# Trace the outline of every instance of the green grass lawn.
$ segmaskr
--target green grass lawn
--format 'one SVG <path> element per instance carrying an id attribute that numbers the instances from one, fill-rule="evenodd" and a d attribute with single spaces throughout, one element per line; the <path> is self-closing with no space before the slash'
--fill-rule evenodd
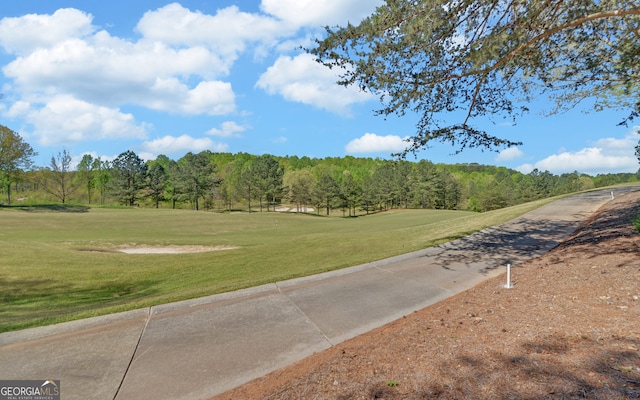
<path id="1" fill-rule="evenodd" d="M 218 213 L 175 210 L 60 207 L 0 208 L 0 332 L 110 313 L 234 290 L 351 266 L 421 249 L 461 237 L 488 226 L 500 224 L 542 205 L 546 200 L 481 214 L 462 211 L 396 210 L 359 218 L 344 218 L 278 213 Z M 117 247 L 126 245 L 171 245 L 238 246 L 238 249 L 192 254 L 125 254 L 117 251 Z"/>

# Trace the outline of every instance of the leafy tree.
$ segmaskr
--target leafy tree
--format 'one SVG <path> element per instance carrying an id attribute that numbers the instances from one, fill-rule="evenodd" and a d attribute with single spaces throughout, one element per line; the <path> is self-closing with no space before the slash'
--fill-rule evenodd
<path id="1" fill-rule="evenodd" d="M 478 201 L 481 211 L 489 211 L 506 207 L 508 205 L 507 192 L 499 183 L 495 176 L 491 175 L 486 175 L 480 190 L 478 192 Z"/>
<path id="2" fill-rule="evenodd" d="M 235 197 L 235 162 L 228 162 L 222 169 L 221 173 L 222 181 L 218 188 L 217 193 L 218 198 L 222 201 L 226 208 L 230 211 L 232 210 Z"/>
<path id="3" fill-rule="evenodd" d="M 152 165 L 157 164 L 163 169 L 164 181 L 161 186 L 163 187 L 163 194 L 157 193 L 158 197 L 157 200 L 169 199 L 172 203 L 172 208 L 175 209 L 178 198 L 178 193 L 176 188 L 177 182 L 177 163 L 165 155 L 161 154 L 153 161 L 148 164 Z M 150 183 L 147 179 L 147 186 Z"/>
<path id="4" fill-rule="evenodd" d="M 595 184 L 593 179 L 587 175 L 583 175 L 579 177 L 578 182 L 578 190 L 581 191 L 593 189 L 595 188 Z"/>
<path id="5" fill-rule="evenodd" d="M 71 166 L 72 158 L 66 149 L 52 157 L 50 163 L 50 169 L 46 169 L 42 171 L 44 173 L 43 177 L 42 186 L 44 190 L 58 199 L 64 204 L 66 201 L 68 196 L 77 189 L 77 185 L 73 185 L 73 178 L 71 170 Z"/>
<path id="6" fill-rule="evenodd" d="M 92 198 L 92 191 L 96 188 L 98 183 L 96 180 L 97 176 L 97 172 L 100 168 L 101 163 L 99 158 L 94 158 L 89 154 L 84 154 L 81 160 L 78 165 L 77 170 L 76 178 L 80 184 L 85 186 L 87 193 L 88 204 L 91 204 Z"/>
<path id="7" fill-rule="evenodd" d="M 409 208 L 409 200 L 411 189 L 411 184 L 409 179 L 412 169 L 412 165 L 410 162 L 403 160 L 398 161 L 394 162 L 394 185 L 397 192 L 398 200 L 398 207 L 404 202 L 404 208 Z"/>
<path id="8" fill-rule="evenodd" d="M 305 168 L 306 169 L 292 171 L 288 171 L 284 174 L 283 181 L 284 186 L 287 191 L 287 195 L 290 201 L 296 204 L 298 212 L 305 212 L 305 206 L 312 203 L 313 199 L 313 189 L 316 184 L 316 179 L 309 169 Z"/>
<path id="9" fill-rule="evenodd" d="M 414 201 L 419 203 L 421 208 L 435 208 L 436 185 L 439 179 L 439 174 L 435 166 L 432 162 L 425 160 L 421 160 L 416 164 L 415 164 L 408 179 L 412 187 L 412 192 L 415 200 Z"/>
<path id="10" fill-rule="evenodd" d="M 580 174 L 576 171 L 570 173 L 565 173 L 560 175 L 560 179 L 564 188 L 566 193 L 574 192 L 579 190 L 579 178 Z"/>
<path id="11" fill-rule="evenodd" d="M 551 112 L 569 109 L 588 97 L 594 99 L 596 110 L 613 107 L 640 111 L 640 8 L 636 1 L 619 0 L 520 1 L 474 0 L 451 1 L 447 0 L 388 0 L 360 24 L 327 29 L 327 39 L 317 41 L 317 47 L 308 50 L 324 65 L 341 70 L 340 84 L 357 86 L 380 96 L 382 107 L 376 113 L 380 115 L 402 115 L 411 110 L 419 115 L 416 132 L 402 155 L 421 149 L 434 140 L 452 143 L 462 149 L 476 146 L 491 148 L 511 146 L 519 143 L 492 135 L 473 127 L 476 118 L 496 116 L 513 119 L 527 110 L 527 104 L 536 96 L 548 96 L 555 99 L 557 105 Z M 447 122 L 453 115 L 458 115 L 456 124 Z"/>
<path id="12" fill-rule="evenodd" d="M 438 209 L 456 209 L 460 198 L 460 186 L 455 176 L 445 169 L 440 172 L 440 178 L 437 183 L 436 188 L 436 196 L 435 207 Z"/>
<path id="13" fill-rule="evenodd" d="M 639 180 L 636 173 L 619 173 L 615 174 L 600 174 L 592 178 L 595 187 L 600 187 L 609 186 L 621 183 L 632 182 Z"/>
<path id="14" fill-rule="evenodd" d="M 340 184 L 340 197 L 343 202 L 343 209 L 347 209 L 349 217 L 356 216 L 356 208 L 362 196 L 362 188 L 360 184 L 353 175 L 350 170 L 343 171 L 342 180 Z"/>
<path id="15" fill-rule="evenodd" d="M 374 170 L 372 174 L 363 183 L 363 200 L 366 202 L 374 202 L 378 204 L 380 209 L 392 207 L 400 207 L 403 203 L 405 208 L 409 207 L 409 199 L 412 186 L 409 177 L 412 170 L 412 164 L 407 161 L 401 160 L 399 161 L 385 161 Z"/>
<path id="16" fill-rule="evenodd" d="M 155 208 L 159 208 L 160 201 L 164 200 L 165 189 L 167 184 L 167 174 L 165 169 L 160 162 L 153 162 L 147 169 L 145 180 L 145 188 L 146 196 L 152 199 L 155 205 Z"/>
<path id="17" fill-rule="evenodd" d="M 537 169 L 534 169 L 529 175 L 533 178 L 535 191 L 538 197 L 541 198 L 549 197 L 556 193 L 558 183 L 556 177 L 548 171 L 541 172 Z"/>
<path id="18" fill-rule="evenodd" d="M 251 210 L 251 199 L 258 199 L 260 203 L 260 210 L 262 213 L 264 200 L 267 200 L 267 211 L 269 211 L 269 202 L 275 203 L 277 198 L 282 192 L 284 169 L 282 165 L 271 155 L 263 155 L 248 160 L 243 165 L 238 182 Z"/>
<path id="19" fill-rule="evenodd" d="M 111 164 L 112 175 L 110 182 L 113 194 L 123 204 L 130 206 L 134 206 L 144 183 L 144 179 L 146 172 L 146 166 L 143 160 L 132 151 L 129 150 L 122 153 L 115 158 Z"/>
<path id="20" fill-rule="evenodd" d="M 314 189 L 314 193 L 315 205 L 319 211 L 321 207 L 325 208 L 326 216 L 330 215 L 331 208 L 335 199 L 339 198 L 340 190 L 338 182 L 332 169 L 330 166 L 323 165 L 319 165 L 314 168 L 314 172 L 316 179 L 316 185 Z"/>
<path id="21" fill-rule="evenodd" d="M 239 153 L 233 162 L 229 163 L 225 169 L 225 182 L 223 192 L 223 196 L 228 197 L 229 205 L 235 199 L 242 199 L 248 204 L 248 208 L 251 213 L 251 200 L 256 198 L 255 181 L 256 179 L 253 173 L 251 166 L 256 157 L 247 153 Z"/>
<path id="22" fill-rule="evenodd" d="M 102 161 L 99 157 L 94 160 L 96 167 L 96 174 L 95 178 L 97 187 L 100 193 L 100 204 L 105 204 L 105 195 L 107 191 L 108 186 L 111 179 L 111 163 L 108 161 Z"/>
<path id="23" fill-rule="evenodd" d="M 243 165 L 239 178 L 237 182 L 239 186 L 239 190 L 245 195 L 247 201 L 248 207 L 249 212 L 252 212 L 251 204 L 251 200 L 257 196 L 256 192 L 257 177 L 252 168 L 252 160 Z"/>
<path id="24" fill-rule="evenodd" d="M 384 163 L 373 170 L 371 175 L 363 182 L 363 200 L 368 203 L 377 204 L 381 210 L 389 208 L 391 206 L 396 194 L 395 187 L 394 172 L 392 164 L 388 163 Z"/>
<path id="25" fill-rule="evenodd" d="M 535 195 L 533 178 L 530 175 L 526 175 L 518 172 L 514 172 L 511 176 L 512 186 L 513 184 L 512 197 L 512 202 L 508 205 L 513 205 L 518 204 L 521 202 L 526 202 L 531 201 L 536 199 Z"/>
<path id="26" fill-rule="evenodd" d="M 304 156 L 300 158 L 297 156 L 291 156 L 286 159 L 289 168 L 295 170 L 301 170 L 307 168 L 311 168 L 315 166 L 317 160 L 309 158 L 308 156 Z"/>
<path id="27" fill-rule="evenodd" d="M 267 211 L 269 211 L 269 202 L 275 203 L 282 190 L 284 172 L 284 168 L 280 164 L 272 155 L 262 155 L 251 162 L 251 168 L 252 172 L 255 176 L 254 178 L 257 195 L 260 200 L 260 211 L 262 211 L 263 205 L 263 199 L 267 199 Z"/>
<path id="28" fill-rule="evenodd" d="M 219 185 L 220 181 L 216 175 L 216 167 L 210 159 L 211 154 L 208 150 L 195 154 L 191 152 L 184 155 L 177 163 L 177 184 L 182 192 L 186 194 L 194 206 L 195 210 L 200 210 L 199 203 L 200 198 L 204 198 L 208 195 L 212 195 L 213 188 Z"/>
<path id="29" fill-rule="evenodd" d="M 7 204 L 11 205 L 11 183 L 15 181 L 20 173 L 21 169 L 29 169 L 32 165 L 32 160 L 37 154 L 29 144 L 22 139 L 18 133 L 11 130 L 5 126 L 0 125 L 0 182 L 4 184 L 7 190 Z"/>

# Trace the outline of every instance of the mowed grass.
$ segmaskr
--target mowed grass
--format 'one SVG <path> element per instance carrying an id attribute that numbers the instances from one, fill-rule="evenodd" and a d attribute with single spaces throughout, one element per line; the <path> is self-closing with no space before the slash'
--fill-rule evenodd
<path id="1" fill-rule="evenodd" d="M 464 236 L 483 228 L 508 221 L 549 201 L 545 200 L 482 214 L 458 211 L 414 210 L 396 210 L 359 218 L 342 218 L 280 213 L 220 213 L 174 210 L 61 207 L 0 208 L 0 332 L 94 316 L 234 290 L 347 267 L 421 249 Z M 127 254 L 117 251 L 119 246 L 162 245 L 237 246 L 238 249 L 187 254 Z"/>

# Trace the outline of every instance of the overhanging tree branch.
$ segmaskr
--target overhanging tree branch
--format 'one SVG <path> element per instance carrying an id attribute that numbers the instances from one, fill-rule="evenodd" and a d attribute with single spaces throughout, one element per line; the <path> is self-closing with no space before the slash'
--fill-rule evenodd
<path id="1" fill-rule="evenodd" d="M 496 147 L 514 145 L 512 141 L 500 139 L 469 126 L 473 118 L 503 113 L 512 117 L 527 110 L 526 104 L 516 108 L 515 103 L 528 100 L 540 93 L 551 93 L 559 104 L 572 105 L 589 96 L 596 98 L 597 107 L 602 107 L 613 97 L 620 106 L 636 105 L 631 99 L 639 94 L 640 46 L 637 41 L 640 31 L 640 5 L 635 1 L 607 0 L 579 0 L 534 2 L 486 0 L 417 0 L 412 2 L 389 0 L 359 25 L 327 30 L 329 37 L 320 41 L 315 49 L 308 50 L 325 66 L 343 68 L 340 83 L 346 86 L 356 84 L 364 90 L 379 94 L 383 106 L 376 115 L 396 114 L 402 116 L 409 110 L 422 114 L 410 149 L 416 149 L 431 140 L 451 141 L 466 146 Z M 447 118 L 448 112 L 466 109 L 462 122 L 457 124 L 441 124 L 435 118 Z"/>

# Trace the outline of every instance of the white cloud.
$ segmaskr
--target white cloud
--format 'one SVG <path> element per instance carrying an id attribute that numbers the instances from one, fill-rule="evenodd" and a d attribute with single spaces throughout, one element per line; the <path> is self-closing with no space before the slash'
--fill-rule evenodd
<path id="1" fill-rule="evenodd" d="M 3 68 L 4 75 L 14 80 L 16 88 L 25 96 L 32 95 L 46 96 L 61 93 L 70 94 L 80 99 L 99 104 L 112 106 L 127 103 L 131 103 L 165 111 L 178 111 L 189 114 L 221 114 L 233 111 L 235 98 L 229 83 L 218 81 L 203 81 L 191 89 L 186 83 L 187 77 L 211 75 L 213 71 L 220 71 L 220 61 L 215 55 L 202 48 L 172 49 L 160 44 L 130 43 L 114 38 L 103 32 L 95 36 L 90 41 L 78 39 L 68 40 L 47 49 L 39 49 L 24 57 L 18 58 Z M 185 103 L 183 107 L 176 107 L 177 103 Z"/>
<path id="2" fill-rule="evenodd" d="M 584 148 L 575 152 L 565 151 L 552 155 L 532 164 L 524 164 L 517 168 L 522 172 L 529 172 L 535 168 L 541 171 L 549 171 L 556 174 L 569 173 L 575 171 L 594 175 L 601 174 L 623 172 L 634 172 L 638 170 L 638 160 L 635 156 L 634 149 L 638 142 L 638 137 L 637 133 L 640 127 L 636 127 L 623 138 L 604 138 L 595 142 L 592 147 Z"/>
<path id="3" fill-rule="evenodd" d="M 354 104 L 368 101 L 374 98 L 371 94 L 360 91 L 357 87 L 346 88 L 336 84 L 338 77 L 335 72 L 323 66 L 315 61 L 313 56 L 309 54 L 301 54 L 295 57 L 281 56 L 276 61 L 266 72 L 261 75 L 256 85 L 270 94 L 279 94 L 289 101 L 299 102 L 330 111 L 337 114 L 347 115 L 351 113 L 350 106 Z"/>
<path id="4" fill-rule="evenodd" d="M 173 113 L 191 115 L 223 115 L 231 113 L 235 110 L 235 96 L 230 83 L 218 81 L 202 81 L 195 88 L 191 89 L 179 80 L 175 78 L 157 79 L 155 83 L 145 95 L 145 99 L 141 99 L 138 103 L 143 105 L 151 109 Z"/>
<path id="5" fill-rule="evenodd" d="M 220 129 L 214 128 L 211 129 L 206 133 L 213 136 L 224 137 L 240 137 L 239 133 L 244 132 L 247 128 L 240 125 L 233 121 L 226 121 L 221 124 Z"/>
<path id="6" fill-rule="evenodd" d="M 272 140 L 273 143 L 282 144 L 282 143 L 286 143 L 288 140 L 288 138 L 284 136 L 280 136 Z"/>
<path id="7" fill-rule="evenodd" d="M 194 89 L 187 92 L 187 97 L 183 103 L 178 102 L 181 110 L 188 114 L 197 114 L 222 115 L 230 113 L 235 110 L 235 96 L 230 83 L 216 81 L 214 82 L 200 82 Z"/>
<path id="8" fill-rule="evenodd" d="M 523 164 L 515 168 L 518 171 L 524 174 L 528 174 L 533 171 L 535 167 L 534 166 L 533 164 L 525 163 L 527 164 Z"/>
<path id="9" fill-rule="evenodd" d="M 11 106 L 4 115 L 10 118 L 18 118 L 26 115 L 30 113 L 31 107 L 31 103 L 24 101 L 17 101 L 11 105 Z"/>
<path id="10" fill-rule="evenodd" d="M 627 157 L 614 156 L 606 153 L 605 149 L 593 147 L 582 149 L 576 152 L 568 152 L 552 155 L 534 164 L 539 170 L 547 170 L 556 173 L 560 173 L 576 171 L 587 173 L 594 173 L 624 170 L 628 172 L 632 172 L 631 168 L 637 169 L 638 160 L 631 156 Z"/>
<path id="11" fill-rule="evenodd" d="M 137 29 L 146 39 L 175 46 L 198 46 L 205 47 L 220 55 L 222 62 L 228 67 L 246 47 L 249 43 L 271 43 L 279 36 L 293 34 L 292 30 L 270 17 L 262 15 L 241 12 L 236 5 L 218 10 L 215 15 L 207 15 L 197 11 L 192 11 L 175 2 L 156 10 L 146 12 L 137 25 Z"/>
<path id="12" fill-rule="evenodd" d="M 215 142 L 208 138 L 195 138 L 186 134 L 177 137 L 168 135 L 151 141 L 147 141 L 142 144 L 142 148 L 144 152 L 153 154 L 153 158 L 160 154 L 183 154 L 187 152 L 191 152 L 198 153 L 202 151 L 207 150 L 222 152 L 227 151 L 228 147 L 226 144 L 220 144 Z"/>
<path id="13" fill-rule="evenodd" d="M 594 147 L 602 149 L 608 156 L 615 157 L 626 157 L 633 156 L 635 151 L 635 147 L 638 143 L 640 127 L 636 127 L 622 139 L 610 138 L 604 138 L 600 139 L 594 143 Z"/>
<path id="14" fill-rule="evenodd" d="M 51 15 L 44 15 L 30 14 L 20 17 L 0 19 L 0 44 L 8 53 L 27 54 L 39 48 L 47 48 L 66 40 L 85 36 L 93 32 L 95 28 L 91 24 L 92 16 L 76 9 L 67 8 L 58 10 Z"/>
<path id="15" fill-rule="evenodd" d="M 14 118 L 21 117 L 34 127 L 32 135 L 37 137 L 40 144 L 48 146 L 72 142 L 73 143 L 90 140 L 123 139 L 142 138 L 146 137 L 147 126 L 137 124 L 133 115 L 121 112 L 117 109 L 93 105 L 66 95 L 62 95 L 51 98 L 44 106 L 31 104 L 23 101 L 15 103 L 6 114 Z"/>
<path id="16" fill-rule="evenodd" d="M 356 24 L 366 17 L 374 12 L 376 7 L 384 3 L 380 0 L 373 1 L 371 0 L 262 0 L 261 9 L 267 13 L 273 15 L 294 26 L 311 26 L 316 27 L 342 25 L 348 22 Z"/>
<path id="17" fill-rule="evenodd" d="M 398 136 L 394 135 L 380 136 L 373 133 L 366 133 L 361 137 L 353 140 L 348 143 L 345 148 L 347 153 L 366 153 L 389 152 L 396 152 L 404 150 L 408 144 L 404 139 Z"/>
<path id="18" fill-rule="evenodd" d="M 12 104 L 0 105 L 0 111 L 4 116 L 18 120 L 41 145 L 52 146 L 94 140 L 145 139 L 149 126 L 121 110 L 128 106 L 141 107 L 157 111 L 191 116 L 204 115 L 227 115 L 236 112 L 236 95 L 228 78 L 240 55 L 253 53 L 255 58 L 290 53 L 298 43 L 310 43 L 322 26 L 359 20 L 372 12 L 382 0 L 263 0 L 260 12 L 243 12 L 237 5 L 222 8 L 211 14 L 191 10 L 175 2 L 149 12 L 140 17 L 133 36 L 113 36 L 106 27 L 95 26 L 92 14 L 71 8 L 60 9 L 51 14 L 31 14 L 13 18 L 0 18 L 0 45 L 13 59 L 1 67 L 4 78 L 3 92 Z M 303 54 L 296 57 L 280 57 L 260 78 L 256 85 L 269 93 L 336 113 L 348 115 L 352 105 L 370 100 L 374 97 L 355 88 L 344 88 L 335 84 L 337 77 L 332 71 L 316 63 L 311 55 Z M 236 137 L 246 128 L 229 121 L 206 133 L 216 136 Z M 185 135 L 176 138 L 166 137 L 145 143 L 148 148 L 161 148 L 166 142 L 177 148 L 190 140 Z M 209 140 L 193 139 L 190 147 L 221 146 Z"/>
<path id="19" fill-rule="evenodd" d="M 525 154 L 517 147 L 511 147 L 501 151 L 496 158 L 496 161 L 500 162 L 503 161 L 509 161 L 517 159 L 523 156 Z"/>
<path id="20" fill-rule="evenodd" d="M 135 121 L 133 115 L 118 111 L 125 105 L 139 106 L 157 111 L 189 115 L 225 115 L 236 112 L 236 96 L 230 83 L 220 79 L 229 75 L 233 65 L 241 54 L 251 51 L 258 57 L 278 51 L 290 51 L 298 40 L 312 40 L 309 32 L 298 32 L 301 26 L 313 26 L 313 30 L 323 25 L 359 19 L 371 13 L 381 1 L 359 0 L 272 1 L 266 0 L 261 5 L 262 12 L 251 13 L 243 12 L 236 5 L 219 9 L 213 15 L 191 10 L 175 2 L 143 14 L 136 26 L 137 38 L 117 37 L 94 25 L 92 15 L 77 9 L 69 8 L 60 9 L 51 14 L 32 14 L 0 19 L 0 46 L 15 58 L 3 66 L 2 71 L 8 82 L 2 90 L 15 102 L 8 110 L 2 107 L 5 116 L 21 118 L 34 127 L 34 133 L 42 144 L 50 145 L 95 139 L 145 137 L 146 128 Z M 370 100 L 371 96 L 352 88 L 346 89 L 333 84 L 338 79 L 330 70 L 317 64 L 309 54 L 295 57 L 282 57 L 261 76 L 256 86 L 272 94 L 279 94 L 291 101 L 301 102 L 348 116 L 350 105 Z M 224 126 L 218 132 L 210 131 L 214 135 L 235 135 L 241 132 L 238 127 Z"/>
<path id="21" fill-rule="evenodd" d="M 136 41 L 114 37 L 104 30 L 96 31 L 91 24 L 92 16 L 73 9 L 61 9 L 50 15 L 28 15 L 17 18 L 0 19 L 0 44 L 18 57 L 3 67 L 3 74 L 14 82 L 10 87 L 23 100 L 33 101 L 35 96 L 41 103 L 52 97 L 66 95 L 101 106 L 118 107 L 124 104 L 133 104 L 157 110 L 195 115 L 200 114 L 219 115 L 235 112 L 235 96 L 230 84 L 211 78 L 228 74 L 231 65 L 252 35 L 262 39 L 263 29 L 245 29 L 250 35 L 237 30 L 233 32 L 219 24 L 209 29 L 221 29 L 226 36 L 206 42 L 205 33 L 197 28 L 207 25 L 209 16 L 191 12 L 174 3 L 156 12 L 156 22 L 166 22 L 170 11 L 179 8 L 185 16 L 193 14 L 205 19 L 194 26 L 186 26 L 181 30 L 174 26 L 159 25 L 168 36 L 164 42 L 155 36 L 143 37 Z M 247 21 L 249 14 L 236 11 L 230 15 L 220 12 L 219 20 L 236 27 L 251 22 L 256 28 L 256 21 Z M 151 18 L 147 14 L 141 21 L 143 34 L 144 22 Z M 191 33 L 193 41 L 186 38 Z"/>

